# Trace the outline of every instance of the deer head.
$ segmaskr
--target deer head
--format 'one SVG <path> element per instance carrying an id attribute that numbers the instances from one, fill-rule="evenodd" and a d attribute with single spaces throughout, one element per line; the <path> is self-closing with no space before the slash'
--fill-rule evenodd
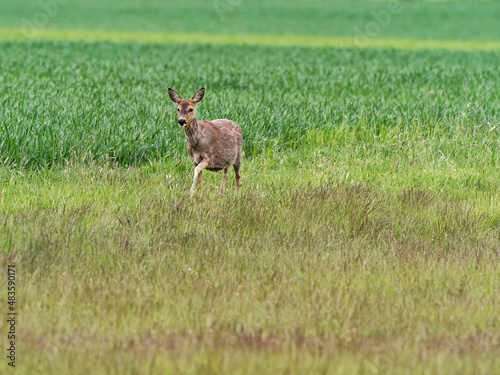
<path id="1" fill-rule="evenodd" d="M 203 87 L 197 92 L 195 94 L 192 99 L 188 100 L 184 99 L 175 91 L 170 88 L 168 90 L 169 96 L 172 101 L 178 105 L 177 111 L 178 113 L 178 122 L 181 127 L 189 126 L 196 120 L 195 110 L 196 104 L 200 102 L 204 98 L 205 88 Z"/>

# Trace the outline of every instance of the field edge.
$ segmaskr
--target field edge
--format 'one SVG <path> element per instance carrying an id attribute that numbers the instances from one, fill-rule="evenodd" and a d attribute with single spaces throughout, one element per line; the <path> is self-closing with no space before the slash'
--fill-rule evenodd
<path id="1" fill-rule="evenodd" d="M 439 50 L 462 51 L 500 51 L 500 42 L 494 41 L 479 41 L 429 40 L 378 38 L 361 39 L 353 37 L 332 37 L 285 35 L 230 34 L 184 33 L 164 33 L 96 30 L 79 30 L 45 29 L 30 30 L 25 28 L 0 28 L 0 41 L 39 41 L 98 42 L 127 43 L 132 42 L 141 43 L 178 44 L 246 45 L 294 47 L 320 47 L 343 48 L 377 48 L 411 50 Z"/>

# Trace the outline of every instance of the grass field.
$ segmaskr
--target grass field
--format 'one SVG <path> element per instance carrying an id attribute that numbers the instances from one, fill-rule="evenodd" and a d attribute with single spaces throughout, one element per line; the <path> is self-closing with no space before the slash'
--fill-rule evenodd
<path id="1" fill-rule="evenodd" d="M 427 41 L 423 49 L 397 48 L 305 48 L 296 38 L 354 37 L 353 28 L 372 19 L 373 10 L 387 9 L 388 3 L 295 2 L 244 2 L 230 10 L 231 18 L 221 23 L 211 2 L 111 2 L 67 2 L 41 31 L 40 41 L 13 37 L 22 27 L 20 18 L 38 13 L 41 5 L 35 1 L 1 2 L 0 35 L 8 36 L 0 45 L 0 268 L 17 265 L 17 368 L 11 369 L 5 357 L 0 362 L 0 373 L 39 374 L 500 374 L 500 273 L 498 268 L 500 244 L 500 153 L 500 53 L 496 47 L 489 51 L 460 51 L 462 41 L 483 46 L 500 41 L 496 23 L 500 2 L 405 2 L 403 11 L 376 38 Z M 198 108 L 198 119 L 231 118 L 242 126 L 245 141 L 241 192 L 237 195 L 232 177 L 225 197 L 216 194 L 222 175 L 205 173 L 205 191 L 190 202 L 186 199 L 193 171 L 167 90 L 170 86 L 187 98 L 204 85 L 208 92 Z M 125 36 L 122 43 L 61 40 L 65 33 L 96 32 L 170 34 L 184 31 L 189 9 L 196 20 L 189 33 L 216 33 L 224 43 L 133 43 Z M 237 34 L 266 37 L 290 36 L 288 46 L 228 43 L 225 37 Z M 7 348 L 7 319 L 0 319 L 1 346 Z M 456 43 L 457 50 L 433 50 L 429 45 Z M 410 28 L 404 25 L 421 13 L 422 21 Z M 6 285 L 6 272 L 2 271 L 1 284 Z"/>
<path id="2" fill-rule="evenodd" d="M 40 5 L 51 1 L 21 0 L 16 1 L 0 0 L 0 26 L 12 28 L 35 27 L 53 29 L 104 30 L 192 33 L 327 36 L 357 36 L 357 28 L 364 31 L 368 23 L 377 19 L 374 13 L 380 15 L 388 11 L 394 2 L 315 0 L 272 0 L 211 0 L 207 1 L 193 0 L 173 1 L 151 0 L 89 0 L 85 1 L 59 0 L 51 7 Z M 380 20 L 381 26 L 376 36 L 384 38 L 439 40 L 477 40 L 500 41 L 500 31 L 497 26 L 500 15 L 500 1 L 439 1 L 435 2 L 405 1 L 391 13 L 390 20 Z M 44 13 L 49 17 L 39 16 Z"/>

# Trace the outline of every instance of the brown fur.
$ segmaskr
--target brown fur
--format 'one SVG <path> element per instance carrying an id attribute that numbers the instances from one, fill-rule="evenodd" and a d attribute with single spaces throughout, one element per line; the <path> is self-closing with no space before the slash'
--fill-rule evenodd
<path id="1" fill-rule="evenodd" d="M 195 113 L 196 104 L 202 100 L 204 95 L 205 89 L 203 88 L 195 94 L 191 100 L 182 99 L 174 90 L 169 89 L 169 95 L 172 101 L 178 104 L 178 111 L 179 123 L 185 121 L 184 129 L 187 143 L 187 150 L 196 167 L 192 186 L 190 192 L 190 199 L 195 195 L 195 186 L 197 181 L 201 192 L 202 186 L 202 172 L 204 168 L 210 171 L 217 171 L 224 170 L 222 185 L 220 190 L 223 195 L 225 188 L 225 182 L 229 166 L 234 166 L 237 189 L 242 185 L 239 173 L 241 161 L 243 138 L 241 128 L 233 121 L 225 119 L 221 119 L 209 121 L 197 121 Z"/>

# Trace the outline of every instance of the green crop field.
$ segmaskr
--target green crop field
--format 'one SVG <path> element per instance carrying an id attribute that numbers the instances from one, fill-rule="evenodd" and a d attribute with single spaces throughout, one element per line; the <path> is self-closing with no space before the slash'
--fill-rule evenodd
<path id="1" fill-rule="evenodd" d="M 4 291 L 0 306 L 1 374 L 500 374 L 500 51 L 500 2 L 426 2 L 236 1 L 51 1 L 0 1 L 0 285 Z M 239 123 L 244 134 L 243 186 L 237 194 L 232 170 L 224 197 L 217 192 L 223 175 L 206 172 L 204 192 L 186 200 L 194 171 L 167 87 L 188 98 L 204 85 L 208 91 L 196 110 L 198 119 L 231 118 Z M 7 265 L 16 265 L 15 369 L 9 366 L 7 275 Z M 399 5 L 386 24 L 376 17 Z M 372 21 L 378 24 L 369 36 L 359 35 Z"/>
<path id="2" fill-rule="evenodd" d="M 307 0 L 192 0 L 174 1 L 152 0 L 89 0 L 85 1 L 67 0 L 20 0 L 14 1 L 0 0 L 0 26 L 4 28 L 21 29 L 26 28 L 29 34 L 33 27 L 50 29 L 77 30 L 101 30 L 220 34 L 297 35 L 331 37 L 340 36 L 356 36 L 357 28 L 364 31 L 370 21 L 378 21 L 374 13 L 379 15 L 381 26 L 377 36 L 383 38 L 424 39 L 429 40 L 477 40 L 500 41 L 498 22 L 500 15 L 500 1 L 444 1 L 426 2 L 422 1 L 386 2 L 371 1 Z M 385 20 L 386 14 L 390 13 L 390 20 Z"/>

